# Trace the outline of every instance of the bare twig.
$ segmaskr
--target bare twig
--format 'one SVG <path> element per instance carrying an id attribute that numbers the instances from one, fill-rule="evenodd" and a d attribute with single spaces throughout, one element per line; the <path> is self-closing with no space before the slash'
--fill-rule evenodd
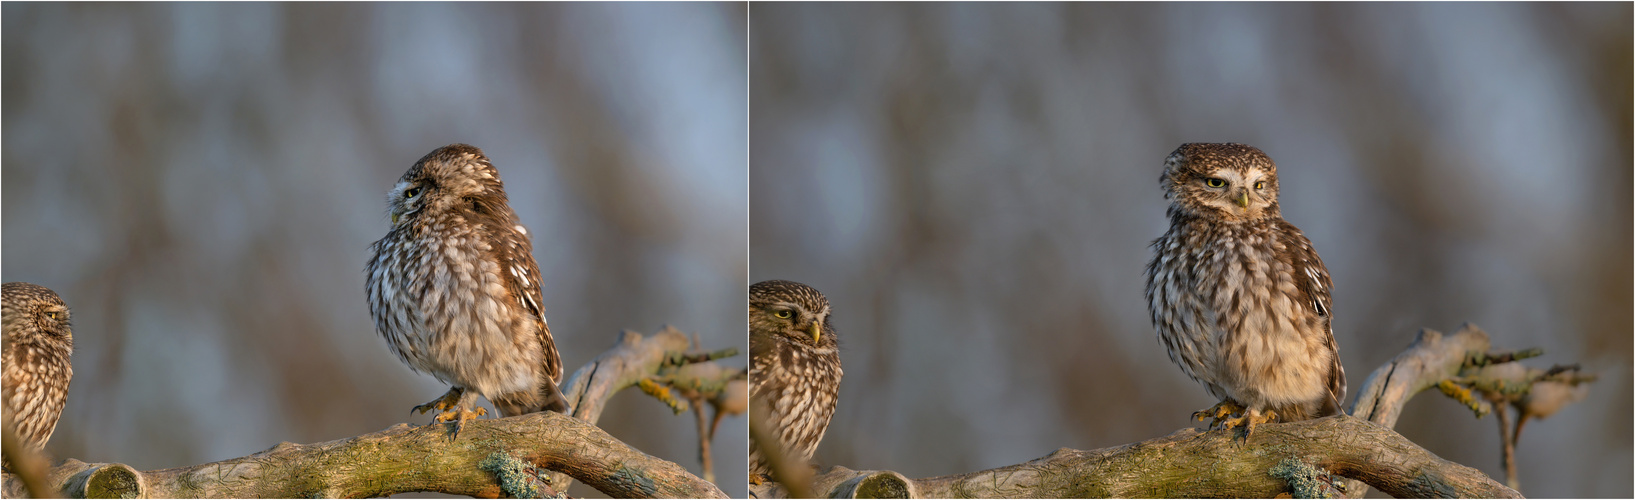
<path id="1" fill-rule="evenodd" d="M 1500 406 L 1497 413 L 1498 427 L 1501 444 L 1501 460 L 1505 470 L 1507 487 L 1520 491 L 1519 482 L 1516 470 L 1514 457 L 1515 449 L 1514 434 L 1511 433 L 1510 416 L 1509 411 L 1504 406 Z"/>
<path id="2" fill-rule="evenodd" d="M 1544 370 L 1528 367 L 1516 361 L 1542 355 L 1544 351 L 1538 347 L 1519 351 L 1494 353 L 1472 352 L 1456 375 L 1438 382 L 1441 391 L 1475 411 L 1476 418 L 1481 418 L 1491 411 L 1497 414 L 1501 445 L 1501 463 L 1505 471 L 1507 484 L 1512 488 L 1520 488 L 1515 455 L 1521 429 L 1529 418 L 1542 418 L 1583 397 L 1586 391 L 1580 385 L 1596 380 L 1594 374 L 1582 374 L 1578 365 L 1556 365 Z M 1512 420 L 1509 409 L 1514 407 L 1518 415 Z"/>

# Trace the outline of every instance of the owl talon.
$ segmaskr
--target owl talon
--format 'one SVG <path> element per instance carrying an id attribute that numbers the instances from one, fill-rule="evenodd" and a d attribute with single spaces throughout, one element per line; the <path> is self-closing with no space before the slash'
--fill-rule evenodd
<path id="1" fill-rule="evenodd" d="M 1275 411 L 1267 410 L 1263 413 L 1258 411 L 1250 410 L 1247 413 L 1237 417 L 1226 419 L 1222 421 L 1223 429 L 1231 429 L 1235 427 L 1242 427 L 1244 431 L 1241 437 L 1246 440 L 1253 433 L 1256 426 L 1262 423 L 1275 422 L 1277 418 Z"/>
<path id="2" fill-rule="evenodd" d="M 1209 408 L 1192 413 L 1194 419 L 1201 421 L 1208 419 L 1212 420 L 1209 426 L 1212 429 L 1219 425 L 1229 416 L 1233 414 L 1240 414 L 1244 412 L 1245 408 L 1234 401 L 1226 399 Z"/>
<path id="3" fill-rule="evenodd" d="M 434 419 L 434 423 L 438 423 L 453 422 L 454 427 L 450 437 L 451 441 L 456 440 L 466 421 L 474 420 L 486 414 L 486 408 L 478 407 L 473 410 L 456 409 L 439 413 Z"/>

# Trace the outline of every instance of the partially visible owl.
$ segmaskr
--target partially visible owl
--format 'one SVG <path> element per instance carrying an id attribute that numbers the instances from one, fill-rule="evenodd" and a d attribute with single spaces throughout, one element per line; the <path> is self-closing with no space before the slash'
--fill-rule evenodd
<path id="1" fill-rule="evenodd" d="M 1279 215 L 1277 167 L 1265 153 L 1249 145 L 1185 143 L 1167 157 L 1160 182 L 1169 200 L 1170 229 L 1152 244 L 1155 254 L 1147 268 L 1146 297 L 1155 328 L 1171 359 L 1221 403 L 1193 415 L 1199 419 L 1213 418 L 1211 426 L 1242 427 L 1247 437 L 1258 423 L 1295 421 L 1337 414 L 1346 392 L 1345 376 L 1331 328 L 1331 282 L 1326 268 L 1306 237 Z"/>
<path id="2" fill-rule="evenodd" d="M 823 437 L 836 407 L 839 385 L 843 374 L 838 351 L 837 337 L 831 323 L 829 302 L 823 294 L 809 286 L 791 281 L 774 280 L 751 284 L 748 310 L 750 345 L 750 404 L 764 405 L 769 419 L 769 434 L 776 437 L 784 455 L 802 465 L 810 460 Z M 758 447 L 751 447 L 750 476 L 769 476 L 772 472 L 763 451 Z"/>
<path id="3" fill-rule="evenodd" d="M 0 375 L 3 379 L 3 408 L 6 418 L 25 445 L 37 452 L 42 450 L 53 433 L 65 404 L 72 376 L 71 357 L 73 346 L 69 310 L 64 302 L 54 291 L 42 286 L 20 282 L 0 284 L 0 328 L 3 332 L 3 357 L 0 361 Z"/>
<path id="4" fill-rule="evenodd" d="M 436 422 L 455 422 L 454 438 L 465 422 L 487 412 L 476 406 L 477 395 L 489 399 L 504 417 L 546 410 L 566 413 L 569 405 L 556 386 L 562 375 L 562 365 L 544 315 L 540 278 L 528 233 L 510 206 L 498 172 L 481 150 L 469 145 L 455 144 L 432 151 L 413 165 L 389 192 L 387 201 L 393 225 L 385 237 L 374 243 L 366 271 L 368 303 L 378 330 L 394 353 L 413 370 L 430 374 L 453 387 L 441 398 L 414 408 L 422 413 L 437 409 Z"/>

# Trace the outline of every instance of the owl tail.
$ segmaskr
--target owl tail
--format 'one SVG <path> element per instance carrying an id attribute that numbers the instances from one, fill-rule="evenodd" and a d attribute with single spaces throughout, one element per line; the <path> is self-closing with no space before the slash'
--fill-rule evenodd
<path id="1" fill-rule="evenodd" d="M 498 397 L 492 400 L 497 410 L 505 417 L 520 415 L 542 411 L 549 411 L 571 415 L 571 409 L 565 396 L 554 382 L 547 380 L 543 381 L 539 390 L 535 392 L 517 392 Z"/>
<path id="2" fill-rule="evenodd" d="M 572 411 L 566 398 L 556 383 L 550 381 L 546 381 L 542 393 L 543 404 L 540 410 L 551 411 L 572 416 Z"/>

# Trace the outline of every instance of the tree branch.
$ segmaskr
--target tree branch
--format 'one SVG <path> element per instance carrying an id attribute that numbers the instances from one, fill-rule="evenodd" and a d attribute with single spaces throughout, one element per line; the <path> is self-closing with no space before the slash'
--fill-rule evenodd
<path id="1" fill-rule="evenodd" d="M 1508 363 L 1525 356 L 1483 356 L 1491 347 L 1486 333 L 1469 323 L 1450 336 L 1426 328 L 1408 349 L 1375 371 L 1367 378 L 1350 414 L 1292 423 L 1262 425 L 1245 441 L 1237 431 L 1184 429 L 1163 437 L 1106 449 L 1082 451 L 1064 448 L 1028 463 L 963 474 L 912 480 L 892 471 L 855 471 L 836 466 L 813 478 L 810 491 L 818 497 L 945 498 L 1011 497 L 1020 498 L 1107 497 L 1270 497 L 1285 493 L 1298 497 L 1361 496 L 1369 485 L 1394 496 L 1520 498 L 1519 493 L 1496 482 L 1476 469 L 1441 459 L 1391 430 L 1409 397 L 1457 376 L 1473 361 Z M 788 495 L 781 484 L 768 483 L 750 488 L 752 495 L 762 499 Z"/>
<path id="2" fill-rule="evenodd" d="M 457 441 L 450 441 L 447 425 L 410 426 L 403 424 L 363 436 L 305 445 L 282 443 L 266 451 L 240 458 L 187 467 L 141 472 L 122 464 L 89 464 L 71 459 L 49 471 L 47 481 L 71 497 L 369 497 L 411 492 L 433 492 L 484 497 L 539 497 L 566 490 L 569 475 L 611 496 L 643 498 L 690 497 L 726 498 L 721 489 L 687 472 L 682 466 L 646 454 L 629 446 L 593 425 L 614 392 L 643 380 L 701 390 L 726 387 L 735 369 L 701 367 L 715 362 L 676 364 L 687 360 L 691 343 L 685 334 L 667 327 L 651 337 L 625 331 L 614 347 L 564 381 L 563 390 L 575 405 L 575 418 L 546 412 L 501 419 L 480 419 L 466 424 Z M 4 495 L 18 497 L 24 491 L 14 475 L 5 474 Z M 720 380 L 703 377 L 681 380 L 665 374 L 682 373 L 720 375 Z"/>
<path id="3" fill-rule="evenodd" d="M 879 491 L 902 491 L 910 498 L 976 498 L 980 497 L 1059 498 L 1268 497 L 1288 490 L 1286 478 L 1273 477 L 1274 469 L 1307 465 L 1327 474 L 1359 477 L 1395 496 L 1515 498 L 1519 496 L 1474 469 L 1440 459 L 1388 429 L 1363 420 L 1345 416 L 1260 427 L 1246 444 L 1231 431 L 1202 432 L 1186 428 L 1164 437 L 1118 447 L 1085 451 L 1065 449 L 1027 463 L 972 473 L 913 480 L 900 487 L 882 487 L 891 480 L 857 481 L 877 472 L 829 471 L 814 480 L 814 491 L 853 498 L 864 486 Z"/>

